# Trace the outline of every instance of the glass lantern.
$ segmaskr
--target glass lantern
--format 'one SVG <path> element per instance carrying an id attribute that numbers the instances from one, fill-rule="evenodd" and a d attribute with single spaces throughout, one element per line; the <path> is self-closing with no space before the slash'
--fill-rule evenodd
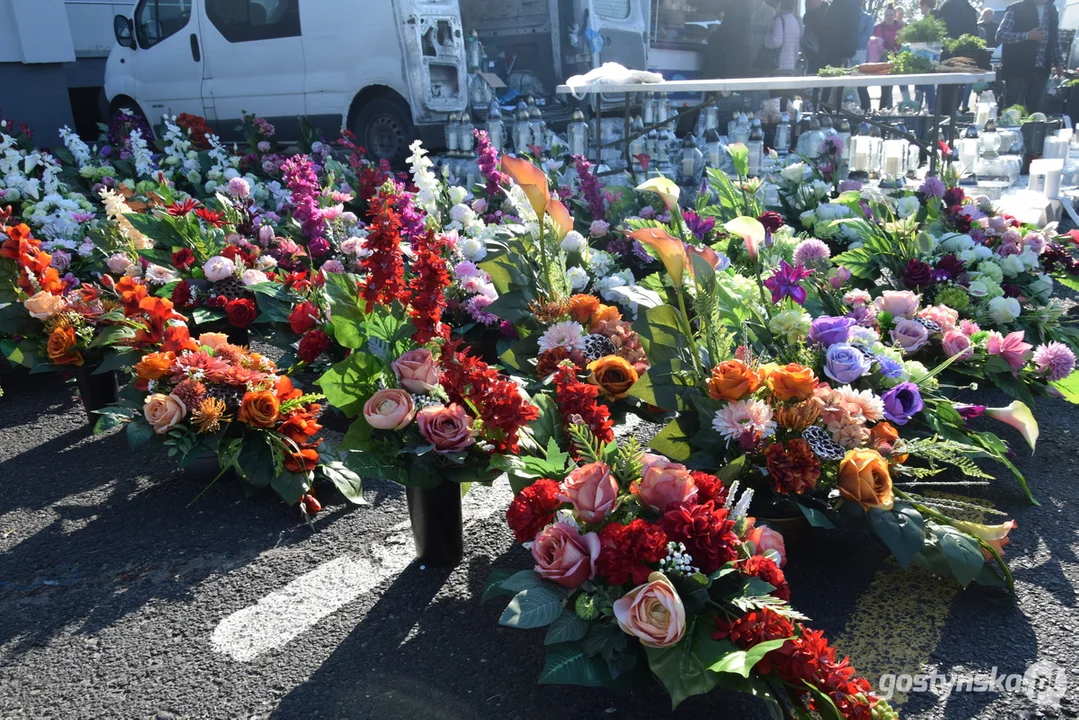
<path id="1" fill-rule="evenodd" d="M 964 134 L 957 142 L 957 149 L 959 158 L 958 171 L 961 178 L 975 175 L 980 155 L 980 140 L 976 127 L 972 125 L 967 128 Z"/>
<path id="2" fill-rule="evenodd" d="M 831 117 L 825 114 L 820 119 L 820 127 L 822 135 L 826 139 L 837 134 L 837 130 L 835 128 Z"/>
<path id="3" fill-rule="evenodd" d="M 786 156 L 789 152 L 791 144 L 791 131 L 790 116 L 786 113 L 782 113 L 780 117 L 780 121 L 776 128 L 774 144 L 777 154 L 781 156 Z"/>
<path id="4" fill-rule="evenodd" d="M 908 177 L 912 178 L 916 177 L 917 172 L 921 164 L 921 149 L 914 143 L 908 143 L 907 154 L 907 162 L 906 169 Z"/>
<path id="5" fill-rule="evenodd" d="M 731 143 L 740 143 L 744 144 L 748 143 L 750 128 L 750 123 L 745 113 L 739 113 L 739 115 L 734 129 L 734 133 L 731 139 Z"/>
<path id="6" fill-rule="evenodd" d="M 801 135 L 799 139 L 799 144 L 798 153 L 806 158 L 815 158 L 819 157 L 823 149 L 824 139 L 820 123 L 816 118 L 810 118 L 808 125 L 808 130 Z"/>
<path id="7" fill-rule="evenodd" d="M 719 135 L 718 129 L 712 128 L 705 134 L 705 150 L 709 166 L 717 169 L 721 168 L 723 147 Z"/>
<path id="8" fill-rule="evenodd" d="M 732 115 L 732 119 L 727 124 L 727 136 L 730 142 L 734 142 L 735 132 L 739 119 L 740 113 L 735 112 Z"/>
<path id="9" fill-rule="evenodd" d="M 659 138 L 659 132 L 654 128 L 647 133 L 646 150 L 646 154 L 651 157 L 653 168 L 656 163 L 656 159 L 658 154 Z"/>
<path id="10" fill-rule="evenodd" d="M 570 156 L 587 156 L 589 133 L 588 125 L 581 110 L 578 109 L 573 112 L 572 117 L 567 129 L 567 136 Z"/>
<path id="11" fill-rule="evenodd" d="M 531 131 L 527 106 L 523 100 L 518 102 L 516 110 L 516 117 L 513 129 L 513 142 L 515 150 L 518 154 L 524 153 L 531 142 Z"/>
<path id="12" fill-rule="evenodd" d="M 447 154 L 451 156 L 456 156 L 460 143 L 460 128 L 459 115 L 456 113 L 449 113 L 444 129 L 444 137 Z"/>
<path id="13" fill-rule="evenodd" d="M 886 181 L 897 186 L 902 184 L 902 179 L 906 174 L 908 141 L 902 138 L 890 138 L 883 142 L 881 175 L 883 179 L 882 184 Z"/>
<path id="14" fill-rule="evenodd" d="M 647 127 L 656 123 L 656 112 L 655 93 L 649 93 L 645 95 L 642 105 L 643 123 Z"/>
<path id="15" fill-rule="evenodd" d="M 500 108 L 497 100 L 493 100 L 490 105 L 486 121 L 485 126 L 492 148 L 499 153 L 503 152 L 505 141 L 505 127 Z"/>
<path id="16" fill-rule="evenodd" d="M 539 107 L 533 104 L 529 112 L 529 122 L 531 135 L 533 144 L 537 146 L 541 152 L 547 148 L 546 137 L 546 123 L 543 119 Z"/>
<path id="17" fill-rule="evenodd" d="M 998 106 L 994 94 L 991 90 L 986 90 L 979 96 L 976 109 L 976 119 L 975 124 L 979 129 L 983 129 L 990 120 L 996 120 L 998 116 Z"/>
<path id="18" fill-rule="evenodd" d="M 704 155 L 700 150 L 692 133 L 687 133 L 682 144 L 680 172 L 678 181 L 680 185 L 695 187 L 703 174 L 705 161 Z"/>
<path id="19" fill-rule="evenodd" d="M 713 104 L 709 104 L 700 109 L 695 129 L 695 134 L 702 139 L 706 138 L 708 131 L 712 129 L 718 128 L 719 120 L 719 112 L 717 106 Z"/>
<path id="20" fill-rule="evenodd" d="M 644 125 L 641 116 L 638 115 L 632 122 L 630 128 L 629 153 L 635 171 L 640 171 L 640 164 L 636 157 L 644 154 L 647 150 L 646 144 L 647 139 L 643 132 Z"/>
<path id="21" fill-rule="evenodd" d="M 459 149 L 463 157 L 470 157 L 473 155 L 474 141 L 474 126 L 468 112 L 461 113 L 458 129 L 458 133 L 459 139 L 458 143 Z"/>
<path id="22" fill-rule="evenodd" d="M 850 154 L 851 148 L 852 131 L 850 123 L 848 119 L 844 117 L 839 120 L 836 133 L 842 142 L 843 152 L 843 158 L 849 169 L 851 162 Z"/>
<path id="23" fill-rule="evenodd" d="M 755 118 L 752 125 L 748 138 L 748 173 L 750 177 L 758 177 L 761 173 L 764 156 L 764 133 L 759 119 Z"/>
<path id="24" fill-rule="evenodd" d="M 997 156 L 1000 151 L 1002 141 L 995 122 L 991 117 L 985 125 L 980 137 L 979 153 L 984 158 Z"/>
<path id="25" fill-rule="evenodd" d="M 658 131 L 656 153 L 654 159 L 657 169 L 666 169 L 670 162 L 670 149 L 671 137 L 669 132 L 665 128 Z"/>

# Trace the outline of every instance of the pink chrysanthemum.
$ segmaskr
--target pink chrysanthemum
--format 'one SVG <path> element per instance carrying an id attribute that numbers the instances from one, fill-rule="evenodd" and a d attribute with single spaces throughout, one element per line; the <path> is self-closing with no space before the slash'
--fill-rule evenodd
<path id="1" fill-rule="evenodd" d="M 585 346 L 585 334 L 581 324 L 574 321 L 567 321 L 557 323 L 548 328 L 540 338 L 538 344 L 540 353 L 546 352 L 556 348 L 563 348 L 568 351 L 583 350 Z"/>
<path id="2" fill-rule="evenodd" d="M 716 412 L 712 424 L 714 429 L 729 440 L 737 440 L 747 433 L 759 432 L 762 437 L 768 437 L 774 434 L 776 427 L 776 423 L 773 419 L 771 408 L 761 400 L 751 399 L 731 403 Z"/>
<path id="3" fill-rule="evenodd" d="M 487 326 L 493 325 L 499 321 L 498 317 L 484 309 L 494 301 L 493 299 L 484 295 L 475 295 L 464 303 L 464 308 L 475 321 Z"/>
<path id="4" fill-rule="evenodd" d="M 1065 344 L 1057 342 L 1039 345 L 1034 351 L 1033 358 L 1037 372 L 1051 382 L 1060 380 L 1071 374 L 1075 367 L 1076 357 L 1073 351 Z"/>
<path id="5" fill-rule="evenodd" d="M 799 243 L 794 252 L 793 258 L 796 265 L 805 265 L 807 266 L 822 262 L 830 258 L 830 248 L 822 241 L 815 238 L 809 238 Z"/>

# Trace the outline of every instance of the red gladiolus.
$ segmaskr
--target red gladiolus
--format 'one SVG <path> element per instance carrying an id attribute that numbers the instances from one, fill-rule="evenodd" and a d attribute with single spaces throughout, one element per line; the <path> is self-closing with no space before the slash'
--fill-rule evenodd
<path id="1" fill-rule="evenodd" d="M 365 246 L 371 253 L 361 260 L 361 267 L 367 276 L 361 287 L 361 296 L 366 302 L 366 312 L 370 313 L 376 304 L 388 305 L 395 300 L 405 300 L 404 263 L 400 246 L 402 225 L 400 217 L 394 206 L 396 197 L 390 192 L 382 188 L 369 202 L 369 215 L 372 222 Z"/>
<path id="2" fill-rule="evenodd" d="M 506 513 L 506 520 L 518 542 L 532 541 L 540 531 L 555 519 L 556 511 L 562 504 L 558 498 L 559 484 L 552 480 L 544 478 L 537 480 L 517 494 Z"/>
<path id="3" fill-rule="evenodd" d="M 417 259 L 411 264 L 414 276 L 409 285 L 412 295 L 409 301 L 409 310 L 416 332 L 412 338 L 419 344 L 425 344 L 437 337 L 449 338 L 450 328 L 441 323 L 442 312 L 446 305 L 445 291 L 451 281 L 444 254 L 448 246 L 446 239 L 430 230 L 425 234 L 413 239 L 413 250 Z"/>

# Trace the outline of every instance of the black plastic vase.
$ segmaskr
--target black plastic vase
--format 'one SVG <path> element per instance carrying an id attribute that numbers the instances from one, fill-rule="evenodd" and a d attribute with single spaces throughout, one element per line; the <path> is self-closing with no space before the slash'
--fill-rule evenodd
<path id="1" fill-rule="evenodd" d="M 75 369 L 75 376 L 81 400 L 87 414 L 88 420 L 91 425 L 95 424 L 99 416 L 93 412 L 118 401 L 119 388 L 116 371 L 109 371 L 98 374 L 93 374 L 97 366 L 84 366 Z"/>
<path id="2" fill-rule="evenodd" d="M 415 541 L 417 558 L 425 565 L 448 568 L 457 566 L 463 558 L 463 530 L 461 488 L 460 484 L 444 480 L 432 488 L 406 487 L 406 496 L 412 531 Z"/>

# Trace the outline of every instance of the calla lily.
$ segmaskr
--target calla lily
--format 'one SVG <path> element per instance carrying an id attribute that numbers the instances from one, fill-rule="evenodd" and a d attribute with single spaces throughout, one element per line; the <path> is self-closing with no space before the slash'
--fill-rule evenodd
<path id="1" fill-rule="evenodd" d="M 637 192 L 653 192 L 660 195 L 668 211 L 670 211 L 677 207 L 680 194 L 680 188 L 673 180 L 663 177 L 656 177 L 648 180 L 636 187 Z"/>
<path id="2" fill-rule="evenodd" d="M 660 228 L 648 227 L 629 233 L 628 237 L 636 240 L 655 251 L 674 283 L 676 287 L 681 287 L 684 269 L 687 263 L 687 258 L 684 243 Z"/>
<path id="3" fill-rule="evenodd" d="M 1000 408 L 987 408 L 984 414 L 988 416 L 1012 426 L 1022 435 L 1033 451 L 1039 435 L 1038 423 L 1027 405 L 1020 401 L 1013 401 L 1009 406 Z"/>
<path id="4" fill-rule="evenodd" d="M 522 188 L 528 198 L 537 217 L 542 220 L 545 209 L 551 200 L 548 179 L 543 171 L 527 160 L 503 155 L 501 161 L 501 171 L 510 177 Z"/>
<path id="5" fill-rule="evenodd" d="M 697 246 L 690 244 L 684 245 L 688 261 L 687 266 L 691 276 L 695 276 L 692 255 L 696 255 L 705 261 L 715 270 L 723 269 L 721 267 L 727 259 L 708 246 Z"/>
<path id="6" fill-rule="evenodd" d="M 997 550 L 997 552 L 1003 554 L 1003 549 L 1010 541 L 1007 536 L 1011 530 L 1018 526 L 1015 520 L 1010 520 L 1002 524 L 992 525 L 961 521 L 957 521 L 953 523 L 956 528 L 982 540 Z"/>
<path id="7" fill-rule="evenodd" d="M 554 222 L 556 240 L 561 241 L 573 227 L 573 219 L 565 205 L 556 199 L 550 199 L 544 208 Z"/>
<path id="8" fill-rule="evenodd" d="M 743 237 L 748 255 L 753 261 L 759 257 L 759 249 L 765 238 L 765 228 L 761 222 L 755 218 L 744 216 L 740 216 L 726 223 L 724 227 L 729 233 Z"/>

